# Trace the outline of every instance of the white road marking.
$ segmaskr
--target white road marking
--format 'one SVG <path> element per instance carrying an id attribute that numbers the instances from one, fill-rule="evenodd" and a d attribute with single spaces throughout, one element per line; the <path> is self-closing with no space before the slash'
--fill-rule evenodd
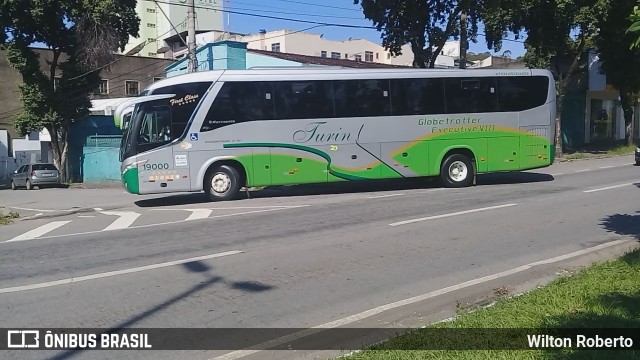
<path id="1" fill-rule="evenodd" d="M 396 194 L 390 194 L 374 196 L 367 197 L 370 199 L 386 198 L 389 197 L 402 196 L 406 194 L 398 193 Z"/>
<path id="2" fill-rule="evenodd" d="M 297 208 L 307 207 L 311 205 L 300 205 L 296 206 L 292 206 L 284 208 L 273 208 L 261 210 L 252 211 L 212 216 L 207 219 L 210 219 L 229 217 L 250 214 L 268 212 L 281 210 L 285 210 Z M 114 229 L 117 230 L 123 230 L 145 228 L 165 225 L 169 225 L 183 223 L 187 220 L 180 220 L 178 221 L 174 221 L 152 224 L 132 226 L 126 228 L 120 229 Z M 41 237 L 38 239 L 49 239 L 63 237 L 77 236 L 82 235 L 97 234 L 102 232 L 105 230 L 100 230 L 96 231 L 91 231 L 76 233 L 71 233 L 69 234 Z M 1 241 L 0 244 L 4 244 Z"/>
<path id="3" fill-rule="evenodd" d="M 54 221 L 41 226 L 37 228 L 15 237 L 12 239 L 5 242 L 10 242 L 30 240 L 37 238 L 71 222 L 72 221 Z"/>
<path id="4" fill-rule="evenodd" d="M 77 216 L 80 218 L 95 218 L 95 215 L 79 215 L 81 216 Z"/>
<path id="5" fill-rule="evenodd" d="M 535 262 L 508 270 L 490 275 L 478 278 L 427 293 L 373 308 L 365 311 L 288 335 L 252 347 L 257 348 L 266 349 L 282 345 L 327 329 L 335 328 L 347 325 L 382 313 L 386 311 L 420 302 L 463 289 L 522 272 L 541 265 L 546 265 L 569 259 L 631 241 L 632 240 L 617 240 L 611 242 L 548 259 Z M 216 357 L 210 360 L 233 360 L 254 354 L 262 350 L 238 350 Z"/>
<path id="6" fill-rule="evenodd" d="M 556 173 L 552 174 L 549 175 L 553 176 L 557 176 L 565 174 L 563 173 Z"/>
<path id="7" fill-rule="evenodd" d="M 55 212 L 56 210 L 37 209 L 31 208 L 20 207 L 12 206 L 7 206 L 5 207 L 14 209 L 31 211 L 42 212 Z"/>
<path id="8" fill-rule="evenodd" d="M 431 189 L 427 190 L 419 191 L 414 192 L 414 194 L 421 194 L 433 192 L 440 191 L 448 190 L 448 188 L 437 188 L 435 189 Z"/>
<path id="9" fill-rule="evenodd" d="M 140 213 L 125 211 L 101 211 L 100 213 L 105 215 L 114 216 L 119 216 L 115 221 L 105 228 L 104 227 L 103 231 L 109 231 L 127 228 L 133 224 L 141 215 Z"/>
<path id="10" fill-rule="evenodd" d="M 592 171 L 591 169 L 584 169 L 582 170 L 578 170 L 573 173 L 578 173 Z"/>
<path id="11" fill-rule="evenodd" d="M 506 204 L 502 205 L 475 209 L 463 211 L 451 213 L 439 215 L 427 217 L 408 220 L 397 222 L 388 225 L 392 226 L 399 226 L 419 222 L 438 219 L 455 216 L 473 213 L 478 212 L 491 210 L 509 207 L 516 206 L 518 204 Z"/>
<path id="12" fill-rule="evenodd" d="M 583 191 L 585 193 L 590 193 L 607 190 L 614 189 L 631 185 L 633 185 L 633 183 L 626 183 L 624 184 L 616 185 L 607 187 Z"/>
<path id="13" fill-rule="evenodd" d="M 101 208 L 94 208 L 95 211 L 103 211 L 103 209 Z"/>
<path id="14" fill-rule="evenodd" d="M 600 169 L 606 169 L 613 168 L 616 166 L 604 166 L 600 167 Z"/>
<path id="15" fill-rule="evenodd" d="M 166 211 L 171 210 L 175 210 L 188 211 L 192 213 L 189 216 L 185 221 L 204 219 L 209 217 L 213 211 L 214 210 L 208 209 L 203 209 L 205 208 L 201 209 L 151 209 L 155 211 L 165 210 Z"/>
<path id="16" fill-rule="evenodd" d="M 243 251 L 228 251 L 226 252 L 213 254 L 185 259 L 161 263 L 126 269 L 78 277 L 40 283 L 29 285 L 19 286 L 4 288 L 0 288 L 0 294 L 5 293 L 10 293 L 50 287 L 80 282 L 84 281 L 100 279 L 115 276 L 145 271 L 167 267 L 198 261 L 206 260 L 243 253 Z"/>

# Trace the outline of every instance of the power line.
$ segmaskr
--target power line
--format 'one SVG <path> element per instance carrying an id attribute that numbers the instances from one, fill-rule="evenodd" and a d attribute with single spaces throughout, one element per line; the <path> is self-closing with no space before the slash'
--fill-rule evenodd
<path id="1" fill-rule="evenodd" d="M 239 13 L 242 11 L 258 11 L 262 13 L 267 13 L 287 15 L 292 15 L 312 17 L 337 18 L 343 19 L 360 20 L 365 19 L 362 17 L 353 17 L 336 15 L 322 14 L 307 14 L 296 12 L 290 12 L 278 11 L 259 9 L 252 9 L 237 7 L 231 7 L 228 9 L 226 9 L 222 6 L 195 6 L 196 9 L 219 11 L 225 13 Z M 177 6 L 182 6 L 186 7 L 186 4 L 170 3 L 160 1 L 152 0 L 145 0 L 143 1 L 166 4 Z"/>
<path id="2" fill-rule="evenodd" d="M 337 9 L 343 10 L 356 11 L 361 12 L 362 10 L 350 8 L 334 6 L 329 5 L 325 5 L 310 3 L 301 1 L 291 0 L 276 0 L 274 1 L 278 1 L 290 3 L 300 4 L 319 7 Z"/>

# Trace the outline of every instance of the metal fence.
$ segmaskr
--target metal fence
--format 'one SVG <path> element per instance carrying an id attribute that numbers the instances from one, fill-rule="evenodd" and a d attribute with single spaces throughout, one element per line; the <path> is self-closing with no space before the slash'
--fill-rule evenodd
<path id="1" fill-rule="evenodd" d="M 85 142 L 84 147 L 97 147 L 114 148 L 118 148 L 120 145 L 122 136 L 118 135 L 92 135 L 87 137 Z"/>

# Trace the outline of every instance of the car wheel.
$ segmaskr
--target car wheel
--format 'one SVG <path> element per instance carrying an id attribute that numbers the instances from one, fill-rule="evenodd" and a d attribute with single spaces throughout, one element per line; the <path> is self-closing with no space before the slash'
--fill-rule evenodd
<path id="1" fill-rule="evenodd" d="M 241 178 L 238 171 L 234 167 L 226 165 L 222 165 L 208 172 L 207 176 L 205 178 L 205 184 L 204 189 L 210 201 L 223 201 L 232 200 L 237 197 L 241 187 L 240 180 Z"/>
<path id="2" fill-rule="evenodd" d="M 440 178 L 443 186 L 451 188 L 467 187 L 472 185 L 474 176 L 474 172 L 472 162 L 467 156 L 460 154 L 452 154 L 445 159 L 442 164 L 440 174 Z"/>
<path id="3" fill-rule="evenodd" d="M 33 188 L 33 186 L 30 180 L 26 180 L 26 189 L 28 190 L 32 190 Z"/>
<path id="4" fill-rule="evenodd" d="M 12 179 L 11 182 L 11 188 L 12 190 L 16 190 L 17 188 L 14 181 Z"/>

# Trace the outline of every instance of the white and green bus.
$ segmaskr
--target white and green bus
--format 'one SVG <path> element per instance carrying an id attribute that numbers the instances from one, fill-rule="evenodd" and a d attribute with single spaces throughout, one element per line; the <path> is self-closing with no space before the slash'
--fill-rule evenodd
<path id="1" fill-rule="evenodd" d="M 556 101 L 554 81 L 550 71 L 525 69 L 509 70 L 464 70 L 283 68 L 199 72 L 170 78 L 154 83 L 139 96 L 123 103 L 116 109 L 115 122 L 124 130 L 121 146 L 122 179 L 125 189 L 134 194 L 203 191 L 213 200 L 225 200 L 235 198 L 243 187 L 319 183 L 372 179 L 438 176 L 446 187 L 471 186 L 477 173 L 524 170 L 548 166 L 553 163 Z M 133 111 L 128 122 L 123 119 L 132 107 Z"/>

